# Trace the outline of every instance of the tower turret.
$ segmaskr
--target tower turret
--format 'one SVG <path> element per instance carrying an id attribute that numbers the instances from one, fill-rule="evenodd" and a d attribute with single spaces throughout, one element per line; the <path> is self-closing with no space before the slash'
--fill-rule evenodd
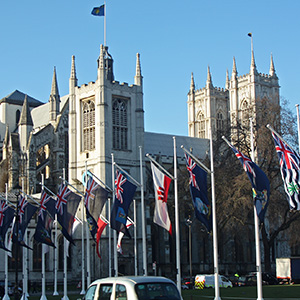
<path id="1" fill-rule="evenodd" d="M 213 87 L 211 75 L 210 68 L 208 65 L 207 74 L 206 86 L 207 88 L 211 88 Z"/>
<path id="2" fill-rule="evenodd" d="M 50 117 L 50 121 L 56 121 L 56 119 L 59 113 L 60 103 L 60 98 L 58 88 L 56 72 L 56 68 L 54 66 L 53 78 L 52 82 L 51 91 L 49 99 L 50 106 L 49 111 Z"/>
<path id="3" fill-rule="evenodd" d="M 229 80 L 229 73 L 227 68 L 226 73 L 226 78 L 225 89 L 228 90 L 230 85 Z"/>

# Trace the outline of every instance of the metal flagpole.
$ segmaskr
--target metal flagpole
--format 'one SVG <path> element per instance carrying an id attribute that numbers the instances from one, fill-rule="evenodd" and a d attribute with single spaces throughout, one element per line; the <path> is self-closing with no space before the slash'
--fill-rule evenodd
<path id="1" fill-rule="evenodd" d="M 110 224 L 111 218 L 111 213 L 110 215 L 111 209 L 111 200 L 109 197 L 108 202 L 108 214 L 109 224 L 108 229 L 109 241 L 108 239 L 109 246 L 108 244 L 109 252 L 109 277 L 113 276 L 112 275 L 112 263 L 111 246 L 111 222 Z"/>
<path id="2" fill-rule="evenodd" d="M 299 110 L 299 104 L 294 105 L 296 106 L 297 113 L 297 117 L 298 133 L 298 138 L 299 150 L 299 154 L 300 152 L 300 125 Z"/>
<path id="3" fill-rule="evenodd" d="M 255 231 L 255 235 L 256 255 L 256 262 L 257 282 L 257 299 L 259 300 L 263 300 L 262 281 L 262 276 L 261 257 L 260 246 L 259 225 L 259 220 L 256 209 L 255 203 L 253 201 L 254 207 L 254 215 Z M 251 117 L 250 119 L 251 140 L 251 156 L 253 163 L 255 159 L 254 150 L 253 127 L 253 121 Z"/>
<path id="4" fill-rule="evenodd" d="M 46 300 L 47 298 L 45 292 L 46 294 L 45 281 L 45 250 L 46 246 L 43 242 L 42 247 L 42 294 L 40 300 Z M 44 187 L 44 174 L 41 174 L 42 178 L 42 191 L 44 190 L 43 185 Z"/>
<path id="5" fill-rule="evenodd" d="M 114 242 L 114 246 L 113 250 L 114 254 L 114 274 L 113 274 L 116 278 L 118 275 L 118 258 L 117 247 L 116 249 L 117 241 L 116 232 L 115 229 L 113 233 Z M 111 154 L 112 158 L 112 179 L 113 193 L 113 197 L 111 198 L 115 199 L 115 176 L 114 171 L 115 173 L 114 167 L 115 163 L 114 162 L 114 155 L 113 153 Z M 111 225 L 111 221 L 110 219 L 110 223 Z"/>
<path id="6" fill-rule="evenodd" d="M 136 220 L 136 201 L 135 199 L 133 200 L 134 204 L 134 220 L 133 224 L 134 228 L 134 254 L 135 270 L 135 276 L 139 275 L 138 274 L 137 263 L 137 237 Z"/>
<path id="7" fill-rule="evenodd" d="M 59 295 L 58 291 L 57 290 L 57 279 L 58 261 L 58 229 L 57 222 L 58 224 L 57 218 L 57 214 L 55 214 L 55 222 L 54 220 L 55 227 L 55 235 L 54 242 L 55 246 L 54 253 L 54 287 L 53 296 L 55 296 Z"/>
<path id="8" fill-rule="evenodd" d="M 180 240 L 179 219 L 179 215 L 178 200 L 178 196 L 177 167 L 177 160 L 176 143 L 176 139 L 174 135 L 173 139 L 174 151 L 174 183 L 175 203 L 175 215 L 176 245 L 176 255 L 177 283 L 178 290 L 179 290 L 181 294 L 181 277 L 180 258 Z"/>
<path id="9" fill-rule="evenodd" d="M 10 298 L 8 292 L 8 254 L 6 250 L 5 253 L 5 293 L 3 297 L 3 300 L 10 300 Z M 6 205 L 8 201 L 8 185 L 9 184 L 5 183 L 6 193 Z M 6 232 L 5 239 L 5 245 L 7 245 L 8 241 L 8 236 Z"/>
<path id="10" fill-rule="evenodd" d="M 143 259 L 143 276 L 147 276 L 147 259 L 146 242 L 145 217 L 145 213 L 144 194 L 144 190 L 143 173 L 142 154 L 142 148 L 143 147 L 139 146 L 140 154 L 140 174 L 141 194 L 141 206 L 142 226 L 142 239 Z"/>
<path id="11" fill-rule="evenodd" d="M 106 46 L 106 1 L 104 1 L 104 46 Z"/>
<path id="12" fill-rule="evenodd" d="M 81 218 L 82 222 L 81 227 L 81 237 L 82 255 L 81 254 L 82 262 L 82 271 L 81 278 L 82 276 L 81 283 L 82 289 L 80 293 L 81 295 L 85 294 L 85 259 L 84 242 L 85 237 L 84 234 L 84 197 L 82 197 L 81 206 Z M 86 172 L 86 177 L 85 182 L 87 182 L 87 174 Z"/>
<path id="13" fill-rule="evenodd" d="M 222 298 L 220 298 L 219 281 L 218 258 L 218 251 L 217 232 L 216 211 L 215 189 L 214 169 L 213 154 L 212 130 L 212 124 L 210 124 L 210 148 L 211 168 L 211 179 L 212 199 L 212 211 L 213 231 L 213 239 L 214 259 L 214 265 L 215 285 L 215 298 L 213 299 L 218 300 Z"/>
<path id="14" fill-rule="evenodd" d="M 86 233 L 87 251 L 87 286 L 89 286 L 91 282 L 90 275 L 90 235 L 88 225 L 85 217 L 84 227 L 85 225 Z M 85 189 L 87 186 L 87 178 L 86 176 L 85 185 Z M 87 161 L 85 167 L 86 175 L 87 173 Z"/>
<path id="15" fill-rule="evenodd" d="M 28 288 L 27 282 L 28 284 L 28 275 L 27 271 L 28 267 L 28 249 L 24 247 L 23 247 L 22 251 L 23 253 L 23 275 L 22 273 L 23 279 L 23 293 L 21 299 L 22 300 L 27 300 L 27 299 L 29 295 L 28 294 L 27 286 Z M 27 230 L 26 228 L 25 233 L 23 238 L 26 245 L 28 244 L 28 241 Z M 24 190 L 24 178 L 22 178 L 22 190 Z M 25 198 L 25 195 L 24 196 Z"/>
<path id="16" fill-rule="evenodd" d="M 64 295 L 62 299 L 63 300 L 69 300 L 68 296 L 67 295 L 67 240 L 64 236 L 64 263 L 63 261 L 64 268 L 63 279 L 64 277 Z M 65 170 L 63 167 L 63 181 L 65 185 Z"/>

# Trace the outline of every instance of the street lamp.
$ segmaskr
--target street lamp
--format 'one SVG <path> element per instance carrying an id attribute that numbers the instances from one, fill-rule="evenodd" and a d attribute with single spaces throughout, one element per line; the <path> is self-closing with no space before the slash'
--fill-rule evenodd
<path id="1" fill-rule="evenodd" d="M 190 284 L 192 284 L 192 255 L 191 238 L 191 230 L 192 222 L 193 222 L 190 217 L 190 215 L 188 219 L 186 219 L 186 224 L 189 228 L 189 256 L 190 272 Z"/>
<path id="2" fill-rule="evenodd" d="M 13 189 L 17 191 L 16 194 L 15 193 L 17 200 L 16 206 L 15 221 L 16 230 L 15 232 L 16 236 L 15 237 L 15 281 L 14 298 L 15 300 L 19 300 L 19 296 L 18 277 L 18 268 L 19 248 L 19 224 L 20 220 L 19 219 L 19 196 L 21 188 L 18 183 Z"/>

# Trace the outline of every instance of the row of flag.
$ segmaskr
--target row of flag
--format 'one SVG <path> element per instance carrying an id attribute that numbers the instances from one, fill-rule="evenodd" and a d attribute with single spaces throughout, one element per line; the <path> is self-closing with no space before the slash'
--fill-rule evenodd
<path id="1" fill-rule="evenodd" d="M 69 242 L 74 244 L 72 233 L 74 226 L 75 215 L 82 196 L 70 190 L 67 184 L 62 183 L 56 196 L 51 196 L 43 190 L 38 205 L 30 203 L 25 195 L 20 195 L 18 201 L 18 214 L 16 219 L 16 210 L 5 200 L 0 200 L 0 248 L 10 251 L 4 242 L 7 231 L 12 223 L 11 241 L 27 248 L 23 238 L 27 227 L 33 215 L 38 211 L 38 219 L 34 236 L 36 241 L 54 247 L 51 237 L 51 231 L 53 227 L 53 221 L 57 215 L 57 221 L 60 225 L 62 233 Z M 115 197 L 110 219 L 110 226 L 119 233 L 117 249 L 122 254 L 121 241 L 124 235 L 130 237 L 129 228 L 133 223 L 127 215 L 134 196 L 137 186 L 131 182 L 126 174 L 117 169 L 115 180 Z M 300 189 L 300 155 L 295 151 L 276 134 L 272 132 L 276 150 L 278 154 L 282 176 L 289 203 L 291 209 L 300 209 L 299 193 Z M 205 226 L 209 233 L 212 229 L 212 220 L 211 207 L 207 192 L 207 172 L 185 151 L 186 165 L 189 176 L 189 183 L 191 196 L 196 218 Z M 94 179 L 93 174 L 89 172 L 87 181 L 85 182 L 84 207 L 85 205 L 87 223 L 92 237 L 97 244 L 96 251 L 100 258 L 99 245 L 101 235 L 108 222 L 101 215 L 102 210 L 108 198 L 109 191 L 98 184 Z M 270 183 L 264 172 L 250 159 L 226 140 L 232 150 L 241 163 L 252 185 L 254 203 L 260 222 L 263 222 L 270 196 Z M 169 190 L 172 179 L 163 172 L 151 161 L 155 198 L 154 222 L 172 234 L 172 227 L 168 212 L 167 202 Z"/>

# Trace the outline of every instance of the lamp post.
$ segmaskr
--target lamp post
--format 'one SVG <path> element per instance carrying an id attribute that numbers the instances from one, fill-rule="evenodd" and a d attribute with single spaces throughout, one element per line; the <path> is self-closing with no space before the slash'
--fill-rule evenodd
<path id="1" fill-rule="evenodd" d="M 188 219 L 186 219 L 186 225 L 188 226 L 189 230 L 189 257 L 190 273 L 190 285 L 192 282 L 192 256 L 191 239 L 191 230 L 192 222 L 193 222 L 190 217 L 190 215 Z"/>
<path id="2" fill-rule="evenodd" d="M 16 227 L 15 235 L 15 281 L 14 298 L 15 300 L 19 300 L 20 296 L 19 294 L 18 277 L 18 268 L 19 248 L 19 224 L 20 220 L 19 215 L 19 196 L 21 187 L 20 187 L 18 183 L 14 188 L 14 189 L 17 190 L 16 195 L 15 193 L 17 201 L 16 202 L 15 224 Z"/>

